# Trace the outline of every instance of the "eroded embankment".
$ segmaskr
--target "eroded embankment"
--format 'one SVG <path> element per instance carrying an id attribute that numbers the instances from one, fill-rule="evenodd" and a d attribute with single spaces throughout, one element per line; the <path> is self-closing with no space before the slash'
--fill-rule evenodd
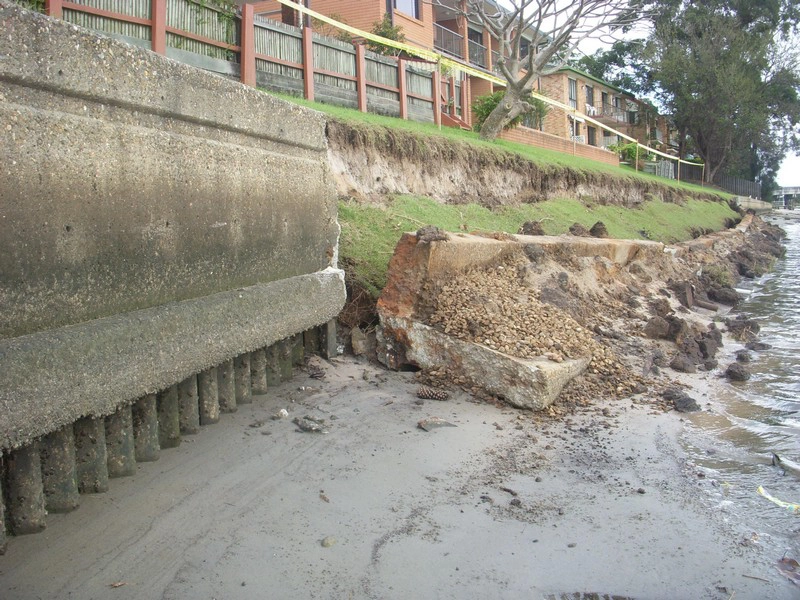
<path id="1" fill-rule="evenodd" d="M 649 200 L 678 202 L 687 197 L 705 200 L 720 201 L 720 196 L 709 193 L 695 193 L 643 179 L 575 169 L 567 166 L 549 165 L 545 167 L 503 150 L 476 146 L 444 137 L 422 137 L 402 130 L 328 120 L 329 161 L 339 194 L 346 197 L 371 198 L 394 194 L 415 194 L 433 197 L 439 201 L 456 204 L 478 203 L 484 206 L 533 202 L 557 198 L 587 199 L 596 204 L 617 204 L 632 207 Z"/>
<path id="2" fill-rule="evenodd" d="M 501 240 L 438 232 L 432 238 L 430 228 L 403 237 L 390 265 L 389 283 L 377 305 L 383 328 L 379 353 L 390 366 L 412 364 L 427 369 L 423 376 L 428 385 L 460 385 L 474 394 L 500 397 L 516 406 L 537 409 L 590 403 L 601 397 L 625 397 L 633 395 L 666 408 L 691 408 L 690 398 L 675 388 L 675 374 L 719 369 L 716 355 L 726 331 L 744 341 L 754 341 L 756 324 L 723 318 L 739 298 L 733 286 L 742 277 L 752 278 L 765 272 L 781 252 L 781 231 L 749 215 L 736 228 L 673 246 L 641 241 L 605 240 L 572 236 L 506 236 Z M 576 377 L 577 370 L 559 376 L 555 365 L 588 358 L 588 370 Z M 526 377 L 532 382 L 520 399 L 518 388 Z M 479 360 L 469 362 L 474 347 L 482 350 Z M 484 373 L 477 367 L 488 362 L 493 367 Z M 721 365 L 732 379 L 731 365 Z"/>

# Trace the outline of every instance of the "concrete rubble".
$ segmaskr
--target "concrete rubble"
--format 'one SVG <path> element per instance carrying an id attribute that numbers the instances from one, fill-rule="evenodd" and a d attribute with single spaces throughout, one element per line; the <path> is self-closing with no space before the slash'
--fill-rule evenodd
<path id="1" fill-rule="evenodd" d="M 377 306 L 381 324 L 378 353 L 380 361 L 395 370 L 410 366 L 458 373 L 465 384 L 502 399 L 518 408 L 541 410 L 552 404 L 568 382 L 592 365 L 594 369 L 611 367 L 613 361 L 604 348 L 594 343 L 591 334 L 565 314 L 538 303 L 536 290 L 514 281 L 518 275 L 524 279 L 526 269 L 542 254 L 600 258 L 619 269 L 646 252 L 663 252 L 663 245 L 650 242 L 588 238 L 540 236 L 504 236 L 500 239 L 463 234 L 435 236 L 427 228 L 420 234 L 407 234 L 400 240 L 390 265 L 389 281 Z M 468 299 L 452 299 L 452 288 L 470 275 L 478 287 L 463 295 Z M 512 286 L 511 299 L 493 296 L 503 280 Z M 536 323 L 546 321 L 549 325 L 542 336 L 535 336 Z M 494 279 L 493 269 L 502 280 Z M 523 329 L 511 330 L 521 324 Z"/>

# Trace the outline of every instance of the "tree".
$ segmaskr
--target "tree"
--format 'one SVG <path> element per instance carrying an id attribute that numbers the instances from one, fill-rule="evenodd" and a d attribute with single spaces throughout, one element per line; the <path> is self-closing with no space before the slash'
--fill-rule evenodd
<path id="1" fill-rule="evenodd" d="M 588 38 L 612 33 L 642 18 L 640 0 L 506 0 L 507 9 L 497 9 L 498 5 L 480 0 L 466 0 L 460 3 L 441 0 L 431 0 L 436 4 L 450 9 L 483 26 L 496 42 L 499 55 L 496 66 L 506 83 L 506 95 L 482 125 L 480 134 L 483 139 L 491 140 L 497 137 L 506 125 L 520 115 L 532 110 L 532 106 L 526 100 L 540 76 L 555 72 L 565 64 L 579 43 Z M 523 39 L 529 39 L 531 51 L 527 52 Z"/>
<path id="2" fill-rule="evenodd" d="M 706 179 L 713 182 L 723 171 L 751 178 L 764 177 L 764 182 L 770 184 L 769 172 L 789 147 L 800 142 L 800 95 L 800 73 L 795 66 L 774 60 L 774 49 L 784 32 L 790 32 L 797 25 L 798 13 L 791 2 L 784 3 L 773 0 L 746 2 L 742 0 L 713 0 L 701 3 L 681 3 L 670 0 L 663 3 L 648 45 L 650 67 L 656 93 L 662 105 L 670 111 L 678 128 L 686 132 L 706 164 Z"/>
<path id="3" fill-rule="evenodd" d="M 597 78 L 608 82 L 633 94 L 638 95 L 652 91 L 652 81 L 644 53 L 646 40 L 642 39 L 633 40 L 616 40 L 609 50 L 597 50 L 592 56 L 584 56 L 572 63 L 575 67 L 584 71 Z"/>
<path id="4" fill-rule="evenodd" d="M 389 13 L 387 12 L 380 21 L 373 23 L 372 33 L 381 37 L 400 42 L 405 42 L 405 36 L 402 31 L 402 27 L 393 24 Z M 367 40 L 367 48 L 376 53 L 393 56 L 398 56 L 401 52 L 392 47 L 377 43 Z"/>
<path id="5" fill-rule="evenodd" d="M 648 40 L 616 43 L 609 49 L 581 59 L 577 64 L 594 75 L 640 94 L 649 94 L 672 118 L 680 133 L 682 157 L 687 148 L 700 155 L 707 165 L 706 178 L 711 182 L 723 173 L 760 181 L 763 195 L 775 187 L 775 175 L 786 150 L 800 146 L 800 51 L 796 40 L 792 41 L 800 15 L 799 5 L 791 0 L 708 0 L 702 3 L 677 0 L 655 0 L 647 6 L 654 27 Z"/>

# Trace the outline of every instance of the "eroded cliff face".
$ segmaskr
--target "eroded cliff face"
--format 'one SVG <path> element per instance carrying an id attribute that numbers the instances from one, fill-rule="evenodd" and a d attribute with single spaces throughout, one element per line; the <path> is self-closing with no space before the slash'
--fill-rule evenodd
<path id="1" fill-rule="evenodd" d="M 373 199 L 392 194 L 416 194 L 432 197 L 441 202 L 452 204 L 478 203 L 485 206 L 526 203 L 558 198 L 571 198 L 590 201 L 596 204 L 614 204 L 634 206 L 648 200 L 679 203 L 688 196 L 686 192 L 658 183 L 582 171 L 568 167 L 542 166 L 500 149 L 484 148 L 445 138 L 424 138 L 400 130 L 331 121 L 327 125 L 329 161 L 340 196 Z M 697 199 L 720 200 L 717 195 L 700 193 L 691 195 Z"/>

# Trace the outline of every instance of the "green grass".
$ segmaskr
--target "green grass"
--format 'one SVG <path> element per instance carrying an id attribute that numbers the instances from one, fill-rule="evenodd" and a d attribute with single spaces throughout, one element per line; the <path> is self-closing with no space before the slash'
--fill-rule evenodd
<path id="1" fill-rule="evenodd" d="M 450 127 L 438 127 L 432 124 L 361 112 L 357 110 L 318 102 L 313 102 L 294 96 L 263 90 L 266 92 L 288 101 L 320 111 L 336 120 L 348 123 L 392 128 L 413 133 L 422 136 L 432 136 L 455 140 L 490 149 L 495 151 L 500 150 L 518 155 L 542 167 L 566 167 L 576 170 L 603 173 L 624 179 L 635 179 L 649 181 L 676 188 L 692 193 L 708 193 L 717 194 L 726 199 L 732 197 L 728 193 L 712 188 L 677 181 L 639 172 L 628 166 L 615 166 L 588 159 L 550 150 L 503 140 L 496 140 L 492 142 L 481 140 L 476 132 Z"/>
<path id="2" fill-rule="evenodd" d="M 739 217 L 726 203 L 690 200 L 682 206 L 655 201 L 643 203 L 640 208 L 632 209 L 619 206 L 604 206 L 588 207 L 576 200 L 553 200 L 532 204 L 502 207 L 492 210 L 476 205 L 444 205 L 429 198 L 413 196 L 397 196 L 385 208 L 349 201 L 339 202 L 339 218 L 342 228 L 340 255 L 350 277 L 376 298 L 386 282 L 388 262 L 399 239 L 404 232 L 416 230 L 423 225 L 432 224 L 449 231 L 516 233 L 523 222 L 531 220 L 543 221 L 545 232 L 553 236 L 565 233 L 573 223 L 579 222 L 588 228 L 598 221 L 603 221 L 611 237 L 625 239 L 648 239 L 669 243 L 691 239 L 693 228 L 717 230 L 724 228 L 726 220 Z"/>

